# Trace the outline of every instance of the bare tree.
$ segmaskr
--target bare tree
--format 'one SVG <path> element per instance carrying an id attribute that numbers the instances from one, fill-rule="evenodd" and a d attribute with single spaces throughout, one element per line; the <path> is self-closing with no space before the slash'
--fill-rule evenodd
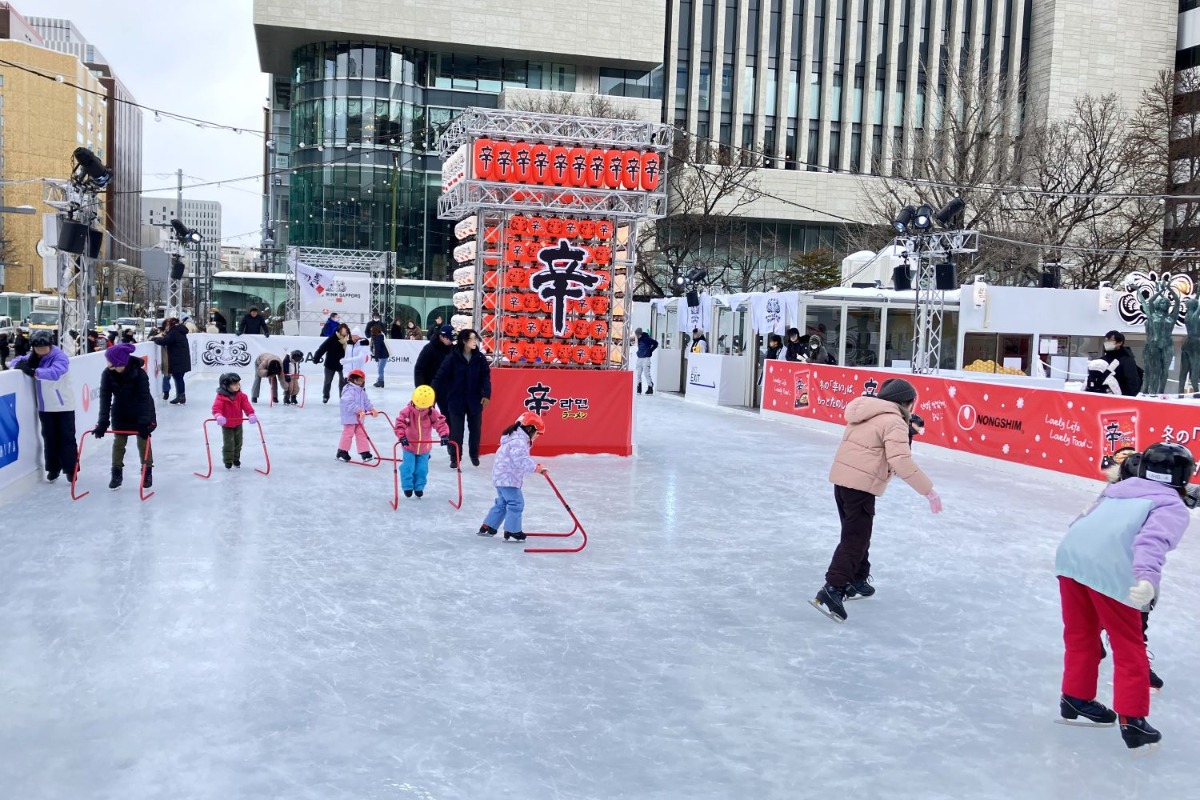
<path id="1" fill-rule="evenodd" d="M 787 266 L 774 275 L 775 284 L 780 291 L 816 291 L 840 285 L 841 279 L 841 266 L 838 254 L 829 248 L 823 247 L 794 256 Z"/>
<path id="2" fill-rule="evenodd" d="M 597 94 L 583 95 L 566 92 L 554 92 L 550 91 L 520 97 L 510 106 L 513 110 L 548 114 L 624 120 L 639 119 L 636 111 L 615 101 L 609 96 Z"/>

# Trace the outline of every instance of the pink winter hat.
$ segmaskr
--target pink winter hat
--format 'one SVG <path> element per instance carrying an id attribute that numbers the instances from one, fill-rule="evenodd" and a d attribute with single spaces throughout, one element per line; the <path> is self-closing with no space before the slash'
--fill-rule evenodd
<path id="1" fill-rule="evenodd" d="M 130 358 L 136 349 L 134 345 L 122 343 L 112 346 L 105 351 L 106 358 L 111 365 L 115 367 L 122 367 L 128 365 Z"/>

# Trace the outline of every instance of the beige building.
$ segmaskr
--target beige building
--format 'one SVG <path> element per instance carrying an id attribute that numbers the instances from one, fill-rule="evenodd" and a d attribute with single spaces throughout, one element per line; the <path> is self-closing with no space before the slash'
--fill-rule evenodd
<path id="1" fill-rule="evenodd" d="M 42 237 L 42 214 L 53 210 L 43 203 L 42 178 L 68 180 L 72 169 L 72 152 L 79 146 L 90 148 L 102 161 L 106 159 L 106 110 L 103 84 L 75 57 L 21 41 L 0 40 L 0 58 L 63 78 L 62 83 L 18 69 L 0 66 L 0 101 L 3 111 L 0 121 L 0 147 L 5 185 L 0 188 L 0 205 L 13 206 L 29 205 L 38 210 L 36 215 L 0 214 L 1 237 L 8 242 L 3 255 L 5 263 L 4 287 L 6 291 L 40 291 L 43 287 L 43 260 L 36 248 Z M 67 83 L 97 92 L 78 91 Z"/>

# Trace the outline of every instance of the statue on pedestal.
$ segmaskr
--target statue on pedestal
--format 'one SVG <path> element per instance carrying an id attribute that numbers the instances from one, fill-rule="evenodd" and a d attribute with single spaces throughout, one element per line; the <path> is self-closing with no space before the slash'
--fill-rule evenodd
<path id="1" fill-rule="evenodd" d="M 1186 337 L 1181 353 L 1179 379 L 1179 393 L 1190 391 L 1187 387 L 1190 378 L 1191 392 L 1200 392 L 1200 298 L 1193 296 L 1186 301 L 1185 308 L 1185 317 Z"/>
<path id="2" fill-rule="evenodd" d="M 1173 333 L 1182 302 L 1181 295 L 1164 281 L 1159 281 L 1155 293 L 1142 303 L 1142 310 L 1146 317 L 1146 341 L 1143 353 L 1145 368 L 1145 377 L 1143 392 L 1147 394 L 1162 394 L 1166 392 L 1167 374 L 1173 353 Z"/>

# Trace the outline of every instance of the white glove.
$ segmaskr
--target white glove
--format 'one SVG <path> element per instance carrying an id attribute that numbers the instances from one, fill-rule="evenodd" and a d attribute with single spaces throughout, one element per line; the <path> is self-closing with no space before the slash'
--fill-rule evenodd
<path id="1" fill-rule="evenodd" d="M 934 514 L 938 514 L 942 512 L 943 508 L 940 496 L 938 494 L 935 490 L 931 490 L 925 497 L 929 504 L 931 512 Z"/>
<path id="2" fill-rule="evenodd" d="M 1149 604 L 1155 598 L 1155 590 L 1153 584 L 1149 581 L 1145 579 L 1139 579 L 1137 583 L 1130 589 L 1129 598 L 1129 602 L 1139 607 L 1143 607 Z"/>

